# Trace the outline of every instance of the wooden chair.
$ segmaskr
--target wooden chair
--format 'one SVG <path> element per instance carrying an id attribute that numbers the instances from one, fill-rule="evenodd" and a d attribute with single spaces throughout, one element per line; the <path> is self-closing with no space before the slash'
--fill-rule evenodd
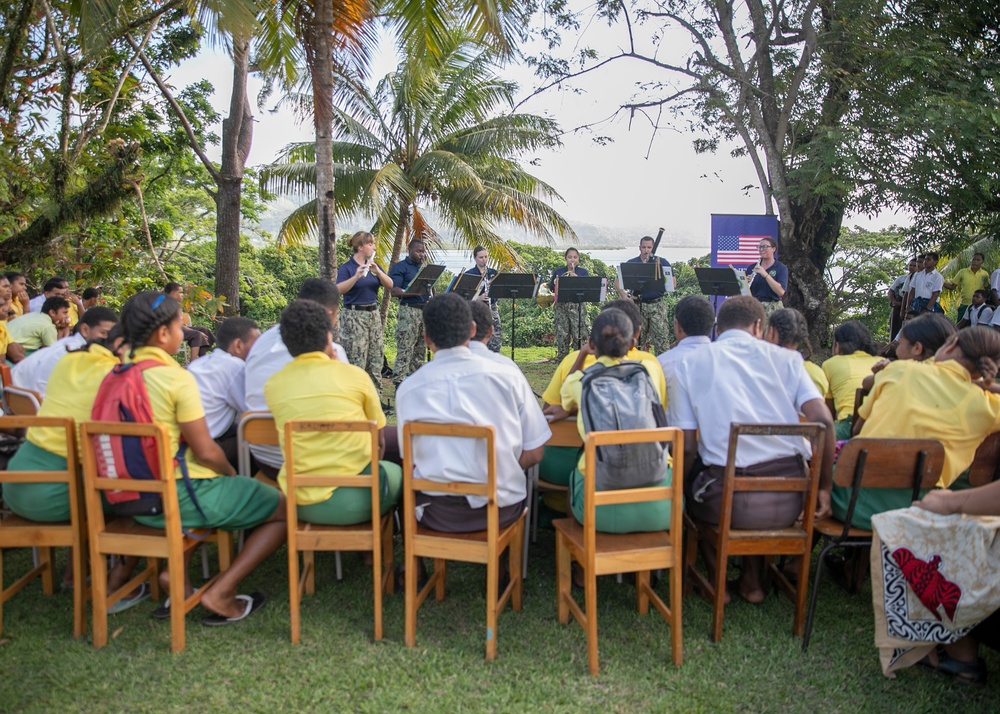
<path id="1" fill-rule="evenodd" d="M 975 453 L 974 459 L 970 467 L 968 480 L 971 487 L 976 487 L 988 484 L 1000 478 L 1000 432 L 994 432 L 986 437 Z"/>
<path id="2" fill-rule="evenodd" d="M 383 636 L 382 609 L 383 589 L 391 595 L 394 591 L 393 562 L 393 520 L 391 511 L 384 516 L 380 515 L 380 485 L 378 465 L 378 428 L 376 422 L 290 421 L 285 424 L 285 468 L 287 491 L 287 512 L 291 637 L 292 644 L 300 640 L 300 606 L 303 592 L 312 595 L 315 590 L 315 569 L 314 550 L 371 552 L 374 583 L 374 639 L 379 642 Z M 295 473 L 294 434 L 308 432 L 338 432 L 367 433 L 370 437 L 372 475 L 299 475 Z M 299 522 L 297 514 L 296 487 L 365 487 L 371 491 L 372 515 L 370 522 L 347 526 L 334 526 Z M 303 567 L 300 572 L 298 554 L 303 553 Z"/>
<path id="3" fill-rule="evenodd" d="M 38 523 L 10 514 L 0 519 L 0 634 L 3 633 L 3 604 L 36 577 L 40 575 L 44 593 L 51 596 L 55 591 L 55 566 L 54 547 L 69 547 L 75 582 L 73 589 L 73 609 L 74 637 L 79 638 L 84 634 L 86 626 L 85 612 L 86 584 L 86 522 L 77 468 L 75 425 L 73 419 L 64 417 L 10 416 L 0 418 L 0 429 L 20 429 L 44 427 L 64 429 L 67 447 L 67 469 L 59 471 L 0 471 L 0 483 L 66 483 L 69 492 L 70 518 L 69 523 Z M 31 570 L 7 587 L 3 588 L 3 552 L 5 548 L 37 548 L 38 561 Z"/>
<path id="4" fill-rule="evenodd" d="M 11 385 L 3 387 L 4 401 L 10 414 L 18 416 L 36 416 L 41 406 L 42 398 L 37 392 Z"/>
<path id="5" fill-rule="evenodd" d="M 503 530 L 499 528 L 499 509 L 496 498 L 496 462 L 494 442 L 495 431 L 492 426 L 406 422 L 403 435 L 404 473 L 403 496 L 404 502 L 405 584 L 405 642 L 408 647 L 414 647 L 416 642 L 416 617 L 418 609 L 433 588 L 438 602 L 444 599 L 447 560 L 486 564 L 487 573 L 486 608 L 486 660 L 496 659 L 497 616 L 509 600 L 515 611 L 520 611 L 523 585 L 521 556 L 524 533 L 525 515 Z M 441 482 L 413 478 L 413 438 L 426 436 L 483 439 L 486 443 L 486 483 Z M 469 533 L 441 533 L 417 525 L 415 510 L 416 495 L 419 491 L 488 498 L 486 507 L 488 528 L 484 531 Z M 420 557 L 434 558 L 434 571 L 422 589 L 417 592 L 417 562 Z M 499 596 L 499 557 L 509 548 L 509 583 Z"/>
<path id="6" fill-rule="evenodd" d="M 4 361 L 0 363 L 0 386 L 5 387 L 12 385 L 12 374 L 11 365 Z"/>
<path id="7" fill-rule="evenodd" d="M 872 531 L 851 526 L 859 491 L 863 488 L 911 488 L 912 500 L 918 500 L 920 491 L 933 487 L 940 477 L 944 459 L 944 450 L 939 441 L 928 439 L 855 438 L 845 443 L 840 452 L 834 473 L 834 485 L 852 489 L 851 495 L 843 523 L 831 516 L 814 523 L 814 530 L 823 545 L 817 563 L 802 644 L 803 652 L 808 648 L 821 577 L 827 553 L 834 548 L 871 548 Z M 855 591 L 865 559 L 858 557 L 859 571 L 855 573 Z"/>
<path id="8" fill-rule="evenodd" d="M 803 635 L 808 585 L 808 577 L 816 496 L 823 458 L 812 458 L 806 478 L 785 478 L 766 476 L 737 476 L 735 464 L 739 437 L 772 436 L 802 437 L 809 440 L 812 454 L 822 455 L 822 440 L 825 426 L 818 423 L 780 424 L 735 424 L 731 426 L 720 513 L 718 525 L 694 522 L 697 529 L 694 538 L 707 537 L 715 542 L 716 566 L 712 584 L 695 569 L 693 559 L 688 559 L 687 570 L 689 575 L 713 601 L 713 620 L 711 640 L 721 641 L 728 558 L 732 556 L 766 556 L 767 572 L 794 604 L 793 635 Z M 736 492 L 762 492 L 798 492 L 803 494 L 803 521 L 786 528 L 766 530 L 739 530 L 731 528 L 733 497 Z M 793 586 L 772 560 L 777 555 L 798 558 L 797 581 Z"/>
<path id="9" fill-rule="evenodd" d="M 568 447 L 579 448 L 583 447 L 583 441 L 580 436 L 575 414 L 569 418 L 551 422 L 549 424 L 552 434 L 546 443 L 547 447 Z M 567 493 L 568 498 L 568 486 L 556 484 L 541 479 L 538 474 L 538 467 L 534 466 L 532 470 L 533 481 L 539 494 L 546 491 Z M 537 537 L 539 513 L 537 498 L 533 499 L 529 493 L 529 518 L 531 526 L 531 543 L 537 542 Z"/>
<path id="10" fill-rule="evenodd" d="M 852 415 L 851 426 L 851 431 L 853 435 L 856 424 L 860 417 L 859 410 L 868 392 L 864 388 L 860 387 L 855 390 L 855 396 Z"/>
<path id="11" fill-rule="evenodd" d="M 556 531 L 558 616 L 560 623 L 567 624 L 571 613 L 587 633 L 589 673 L 598 675 L 598 640 L 596 586 L 596 576 L 629 572 L 636 573 L 637 604 L 640 615 L 647 615 L 650 601 L 670 625 L 672 660 L 675 666 L 682 665 L 682 635 L 681 612 L 683 561 L 682 537 L 683 467 L 683 431 L 674 428 L 588 433 L 585 445 L 584 504 L 584 526 L 573 517 L 554 521 Z M 604 491 L 595 491 L 596 451 L 598 447 L 614 444 L 654 442 L 670 442 L 673 458 L 671 486 Z M 603 505 L 657 501 L 670 500 L 671 524 L 669 531 L 625 534 L 600 533 L 596 531 L 596 508 Z M 650 584 L 650 571 L 670 569 L 670 608 L 654 592 Z M 574 559 L 582 566 L 585 581 L 583 610 L 573 598 L 571 564 Z"/>
<path id="12" fill-rule="evenodd" d="M 153 599 L 160 599 L 158 559 L 165 558 L 171 575 L 169 588 L 171 633 L 171 651 L 179 652 L 185 649 L 185 615 L 199 603 L 204 591 L 214 583 L 218 575 L 211 577 L 190 596 L 185 597 L 184 554 L 206 542 L 217 543 L 220 571 L 226 571 L 232 560 L 232 539 L 230 533 L 214 530 L 182 531 L 178 502 L 173 457 L 169 450 L 169 436 L 165 426 L 156 424 L 105 422 L 85 422 L 79 427 L 92 573 L 93 613 L 93 642 L 95 648 L 105 647 L 108 639 L 107 609 L 145 581 L 149 580 Z M 160 473 L 170 476 L 161 480 L 128 481 L 128 490 L 159 494 L 163 502 L 164 530 L 141 526 L 131 518 L 105 518 L 100 492 L 122 489 L 122 480 L 98 477 L 94 440 L 102 435 L 116 435 L 156 439 Z M 107 555 L 127 555 L 147 558 L 147 566 L 114 592 L 107 593 Z"/>

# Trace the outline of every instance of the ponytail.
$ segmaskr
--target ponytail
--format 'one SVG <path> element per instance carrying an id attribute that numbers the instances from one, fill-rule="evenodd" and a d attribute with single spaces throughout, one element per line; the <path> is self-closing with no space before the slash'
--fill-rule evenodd
<path id="1" fill-rule="evenodd" d="M 957 345 L 965 358 L 987 385 L 991 384 L 996 377 L 1000 366 L 1000 333 L 990 327 L 974 326 L 959 331 L 957 335 Z"/>

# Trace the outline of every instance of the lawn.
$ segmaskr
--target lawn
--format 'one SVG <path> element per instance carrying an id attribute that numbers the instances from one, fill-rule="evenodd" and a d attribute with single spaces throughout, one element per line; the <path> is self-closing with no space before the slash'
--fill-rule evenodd
<path id="1" fill-rule="evenodd" d="M 853 597 L 828 580 L 821 586 L 819 611 L 809 652 L 802 654 L 800 640 L 791 636 L 792 606 L 786 599 L 773 594 L 759 607 L 736 601 L 726 608 L 722 643 L 709 641 L 710 605 L 694 595 L 683 600 L 684 666 L 675 669 L 670 662 L 669 627 L 655 612 L 643 618 L 636 614 L 634 588 L 611 577 L 598 580 L 601 677 L 587 676 L 585 635 L 577 624 L 561 626 L 556 619 L 553 533 L 543 528 L 530 552 L 523 611 L 501 613 L 498 628 L 498 658 L 485 663 L 484 568 L 459 564 L 449 567 L 448 595 L 443 604 L 428 600 L 419 612 L 416 649 L 403 646 L 403 595 L 385 597 L 384 641 L 372 642 L 372 588 L 370 574 L 355 554 L 344 555 L 344 581 L 335 581 L 332 554 L 318 554 L 317 593 L 303 601 L 301 645 L 290 645 L 286 552 L 281 550 L 245 581 L 243 591 L 263 590 L 271 597 L 266 607 L 247 621 L 223 628 L 202 627 L 203 610 L 196 610 L 187 618 L 187 650 L 173 656 L 169 651 L 169 622 L 150 619 L 151 602 L 110 618 L 111 641 L 104 650 L 93 650 L 88 637 L 73 641 L 69 592 L 45 598 L 36 582 L 4 605 L 4 632 L 0 642 L 0 712 L 248 712 L 351 711 L 476 712 L 480 711 L 829 712 L 997 712 L 997 684 L 974 690 L 917 667 L 891 680 L 882 676 L 874 646 L 870 588 Z M 517 350 L 536 392 L 541 392 L 554 363 L 529 364 L 543 355 Z M 2 561 L 6 583 L 31 562 L 28 551 L 9 551 Z M 1000 656 L 985 653 L 993 677 L 1000 677 Z"/>

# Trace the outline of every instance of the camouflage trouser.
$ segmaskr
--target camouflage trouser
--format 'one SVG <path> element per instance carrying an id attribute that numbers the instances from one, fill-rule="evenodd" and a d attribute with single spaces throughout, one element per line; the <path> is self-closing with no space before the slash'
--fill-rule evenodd
<path id="1" fill-rule="evenodd" d="M 774 312 L 783 307 L 783 303 L 779 300 L 780 301 L 761 301 L 761 304 L 764 310 L 766 316 L 770 316 Z M 765 327 L 766 330 L 766 324 Z"/>
<path id="2" fill-rule="evenodd" d="M 560 362 L 571 350 L 580 349 L 585 342 L 589 340 L 590 330 L 586 304 L 580 303 L 556 303 L 554 307 L 554 325 L 557 351 L 556 362 Z"/>
<path id="3" fill-rule="evenodd" d="M 668 305 L 665 299 L 661 298 L 658 302 L 638 304 L 641 315 L 641 331 L 639 340 L 638 349 L 646 349 L 657 356 L 669 348 L 669 324 Z"/>
<path id="4" fill-rule="evenodd" d="M 424 363 L 426 348 L 424 341 L 423 314 L 422 310 L 400 305 L 398 311 L 396 333 L 397 351 L 394 365 L 392 381 L 397 386 L 402 382 L 404 378 L 413 372 Z"/>
<path id="5" fill-rule="evenodd" d="M 502 341 L 502 328 L 498 308 L 495 302 L 491 306 L 494 330 L 487 344 L 488 349 L 494 352 L 500 352 Z"/>
<path id="6" fill-rule="evenodd" d="M 383 364 L 383 331 L 379 310 L 365 311 L 347 309 L 345 305 L 339 313 L 340 333 L 340 343 L 344 348 L 351 364 L 360 367 L 366 371 L 372 379 L 379 394 L 381 397 L 381 372 Z"/>

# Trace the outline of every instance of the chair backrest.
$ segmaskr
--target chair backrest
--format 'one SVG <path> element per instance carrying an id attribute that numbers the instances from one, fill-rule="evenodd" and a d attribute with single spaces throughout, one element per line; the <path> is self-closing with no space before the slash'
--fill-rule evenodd
<path id="1" fill-rule="evenodd" d="M 12 384 L 12 372 L 11 367 L 7 362 L 2 362 L 0 365 L 0 385 L 6 387 Z"/>
<path id="2" fill-rule="evenodd" d="M 62 428 L 65 432 L 65 440 L 67 447 L 67 466 L 65 470 L 53 471 L 0 471 L 0 483 L 67 483 L 69 490 L 70 503 L 81 505 L 79 493 L 77 446 L 74 419 L 67 417 L 42 417 L 30 415 L 26 416 L 0 416 L 0 430 L 26 429 L 43 427 Z M 80 509 L 70 508 L 72 520 Z"/>
<path id="3" fill-rule="evenodd" d="M 239 422 L 237 435 L 238 441 L 238 462 L 237 467 L 238 473 L 248 476 L 253 476 L 250 472 L 250 458 L 249 445 L 268 446 L 278 446 L 280 442 L 275 422 L 272 415 L 268 412 L 245 412 Z"/>
<path id="4" fill-rule="evenodd" d="M 841 448 L 834 474 L 834 484 L 849 488 L 912 488 L 915 500 L 919 491 L 933 487 L 940 477 L 944 461 L 944 448 L 938 441 L 930 439 L 866 438 L 856 437 L 845 443 Z"/>
<path id="5" fill-rule="evenodd" d="M 862 387 L 860 387 L 855 390 L 855 396 L 852 415 L 851 425 L 852 433 L 860 417 L 859 410 L 868 392 Z"/>
<path id="6" fill-rule="evenodd" d="M 969 482 L 972 487 L 981 486 L 992 482 L 1000 476 L 1000 432 L 994 432 L 986 437 L 976 451 L 969 473 Z"/>
<path id="7" fill-rule="evenodd" d="M 550 422 L 549 425 L 552 433 L 545 445 L 556 447 L 581 447 L 584 443 L 580 435 L 576 415 L 569 418 Z"/>
<path id="8" fill-rule="evenodd" d="M 499 520 L 496 487 L 495 428 L 491 426 L 445 423 L 434 423 L 411 421 L 404 424 L 403 437 L 403 455 L 404 479 L 403 483 L 404 513 L 407 531 L 415 531 L 415 495 L 417 491 L 444 493 L 451 495 L 479 496 L 487 499 L 487 529 L 494 539 L 499 530 Z M 413 478 L 414 462 L 413 439 L 420 436 L 483 439 L 486 443 L 486 483 L 443 482 Z"/>
<path id="9" fill-rule="evenodd" d="M 33 416 L 38 413 L 42 400 L 41 395 L 34 391 L 18 387 L 11 385 L 3 387 L 4 398 L 7 408 L 12 415 L 23 416 Z"/>

